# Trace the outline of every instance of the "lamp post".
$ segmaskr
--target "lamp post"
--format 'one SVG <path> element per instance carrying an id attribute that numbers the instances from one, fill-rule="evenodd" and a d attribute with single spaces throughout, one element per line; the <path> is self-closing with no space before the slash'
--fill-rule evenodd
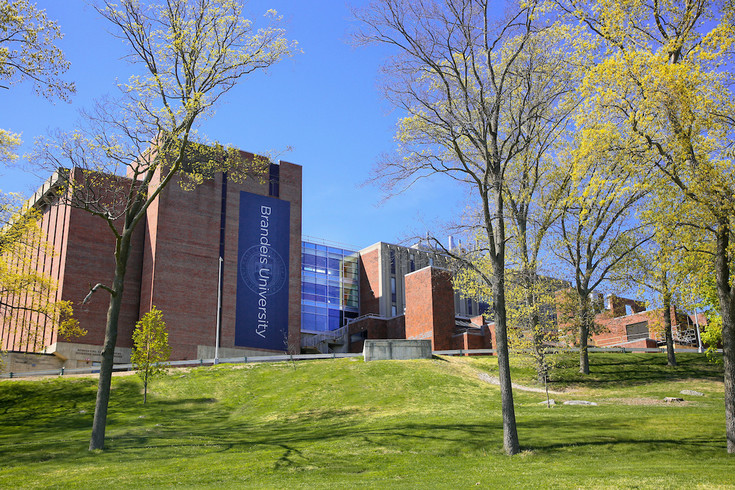
<path id="1" fill-rule="evenodd" d="M 704 352 L 702 342 L 701 340 L 700 327 L 698 319 L 698 311 L 695 307 L 695 321 L 697 334 L 698 348 L 698 352 L 700 353 Z"/>
<path id="2" fill-rule="evenodd" d="M 218 263 L 218 283 L 217 306 L 216 333 L 214 364 L 218 364 L 219 360 L 218 358 L 220 342 L 221 309 L 222 283 L 222 273 L 223 259 L 220 255 Z"/>

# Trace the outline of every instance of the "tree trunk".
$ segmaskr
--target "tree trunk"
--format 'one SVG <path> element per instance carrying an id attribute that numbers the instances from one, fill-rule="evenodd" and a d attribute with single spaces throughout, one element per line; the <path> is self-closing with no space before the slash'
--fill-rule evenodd
<path id="1" fill-rule="evenodd" d="M 672 331 L 671 310 L 671 295 L 667 292 L 663 293 L 664 328 L 667 352 L 668 366 L 674 367 L 677 365 L 675 355 Z"/>
<path id="2" fill-rule="evenodd" d="M 588 341 L 590 329 L 590 304 L 588 292 L 583 294 L 579 294 L 579 325 L 580 347 L 580 367 L 579 372 L 586 375 L 590 373 L 589 367 L 588 346 Z"/>
<path id="3" fill-rule="evenodd" d="M 503 422 L 503 442 L 505 451 L 509 456 L 520 452 L 514 408 L 511 377 L 509 363 L 509 352 L 507 336 L 507 322 L 504 283 L 504 269 L 499 270 L 495 267 L 495 283 L 493 287 L 493 298 L 495 309 L 495 324 L 500 385 Z"/>
<path id="4" fill-rule="evenodd" d="M 108 309 L 105 338 L 102 356 L 91 439 L 90 441 L 89 450 L 104 449 L 107 412 L 109 401 L 114 360 L 114 351 L 116 344 L 118 329 L 118 323 L 123 293 L 123 287 L 130 247 L 131 236 L 124 231 L 122 237 L 118 240 L 119 245 L 116 249 L 116 267 L 112 287 L 113 293 L 110 297 L 110 303 Z"/>
<path id="5" fill-rule="evenodd" d="M 724 371 L 724 386 L 727 450 L 730 454 L 735 454 L 735 288 L 730 286 L 729 255 L 728 251 L 730 230 L 729 223 L 726 219 L 719 222 L 717 232 L 717 248 L 715 258 L 715 270 L 720 308 L 723 323 L 722 328 Z"/>

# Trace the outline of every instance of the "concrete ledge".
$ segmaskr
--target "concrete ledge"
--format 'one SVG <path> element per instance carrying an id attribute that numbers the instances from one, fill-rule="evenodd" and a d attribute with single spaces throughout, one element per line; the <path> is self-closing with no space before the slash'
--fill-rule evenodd
<path id="1" fill-rule="evenodd" d="M 367 339 L 364 343 L 363 355 L 365 361 L 384 360 L 431 359 L 432 355 L 431 340 L 407 340 L 401 339 L 371 340 Z"/>

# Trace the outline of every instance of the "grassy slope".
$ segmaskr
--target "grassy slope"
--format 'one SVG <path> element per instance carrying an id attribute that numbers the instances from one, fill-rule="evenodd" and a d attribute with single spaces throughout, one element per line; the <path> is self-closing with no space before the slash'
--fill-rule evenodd
<path id="1" fill-rule="evenodd" d="M 574 358 L 563 358 L 550 386 L 565 393 L 552 395 L 556 400 L 583 399 L 599 402 L 598 407 L 539 405 L 545 394 L 514 390 L 523 455 L 511 458 L 503 455 L 499 389 L 477 379 L 477 370 L 492 372 L 498 369 L 492 357 L 367 363 L 354 359 L 207 368 L 178 371 L 154 381 L 148 404 L 142 405 L 141 384 L 136 376 L 115 378 L 108 427 L 108 451 L 95 453 L 87 452 L 96 385 L 93 379 L 56 379 L 44 381 L 1 381 L 0 387 L 0 488 L 37 486 L 90 488 L 171 486 L 336 487 L 357 484 L 373 487 L 509 487 L 656 487 L 735 486 L 735 459 L 725 453 L 723 388 L 720 369 L 694 356 L 679 355 L 682 366 L 669 370 L 662 355 L 592 354 L 592 375 L 586 379 L 575 373 Z M 681 388 L 706 392 L 706 397 L 690 397 L 681 405 L 662 404 L 663 396 L 677 396 Z M 533 372 L 520 366 L 514 370 L 514 382 L 532 384 Z"/>

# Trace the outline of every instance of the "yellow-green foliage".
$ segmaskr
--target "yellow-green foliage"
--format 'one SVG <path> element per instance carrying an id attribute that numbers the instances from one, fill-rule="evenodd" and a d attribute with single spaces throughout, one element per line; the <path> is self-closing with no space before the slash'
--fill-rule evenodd
<path id="1" fill-rule="evenodd" d="M 131 356 L 131 362 L 144 383 L 147 395 L 147 386 L 150 378 L 166 371 L 167 367 L 165 363 L 170 358 L 171 350 L 168 341 L 168 334 L 162 312 L 154 307 L 137 322 L 133 334 L 133 348 Z"/>
<path id="2" fill-rule="evenodd" d="M 48 19 L 44 10 L 40 10 L 27 0 L 2 0 L 0 4 L 0 89 L 6 89 L 11 85 L 28 80 L 32 82 L 36 92 L 48 98 L 57 97 L 65 100 L 75 91 L 74 84 L 61 80 L 60 75 L 68 70 L 70 64 L 65 58 L 62 51 L 53 43 L 61 39 L 62 34 L 56 22 Z M 0 128 L 0 163 L 11 161 L 18 157 L 14 150 L 21 142 L 19 134 Z"/>
<path id="3" fill-rule="evenodd" d="M 581 88 L 585 101 L 577 119 L 580 130 L 580 155 L 591 155 L 614 148 L 625 156 L 624 160 L 636 173 L 646 168 L 646 178 L 667 183 L 665 191 L 682 197 L 676 205 L 661 205 L 656 210 L 659 216 L 670 215 L 673 219 L 657 228 L 660 234 L 671 234 L 671 221 L 677 224 L 678 241 L 691 251 L 714 251 L 716 225 L 732 227 L 735 216 L 735 167 L 731 145 L 735 132 L 732 116 L 735 102 L 732 91 L 733 74 L 731 69 L 735 39 L 735 9 L 732 3 L 704 0 L 695 2 L 627 0 L 623 2 L 600 0 L 593 2 L 564 2 L 580 25 L 587 25 L 595 35 L 589 47 L 595 54 L 597 63 L 583 76 Z M 701 259 L 690 253 L 683 262 L 688 266 Z M 727 250 L 727 261 L 733 263 L 733 243 Z M 683 263 L 675 258 L 672 263 Z"/>
<path id="4" fill-rule="evenodd" d="M 6 83 L 13 84 L 28 80 L 32 81 L 37 92 L 47 97 L 57 97 L 65 99 L 75 90 L 73 83 L 65 82 L 58 77 L 69 69 L 70 63 L 66 60 L 62 51 L 54 43 L 63 36 L 56 22 L 48 19 L 44 10 L 39 9 L 27 0 L 5 0 L 0 3 L 0 85 Z"/>
<path id="5" fill-rule="evenodd" d="M 0 317 L 9 319 L 9 324 L 20 341 L 20 348 L 34 348 L 43 330 L 42 325 L 49 320 L 58 326 L 59 337 L 68 339 L 84 336 L 87 332 L 79 326 L 78 321 L 73 318 L 72 303 L 68 301 L 56 300 L 56 283 L 49 275 L 39 271 L 39 264 L 54 253 L 38 223 L 40 216 L 36 209 L 23 208 L 21 196 L 14 194 L 0 195 Z"/>
<path id="6" fill-rule="evenodd" d="M 703 343 L 707 344 L 706 354 L 709 359 L 714 362 L 722 362 L 722 358 L 717 355 L 717 350 L 722 341 L 722 318 L 719 314 L 708 319 L 708 323 L 703 332 L 701 332 L 701 339 Z"/>

